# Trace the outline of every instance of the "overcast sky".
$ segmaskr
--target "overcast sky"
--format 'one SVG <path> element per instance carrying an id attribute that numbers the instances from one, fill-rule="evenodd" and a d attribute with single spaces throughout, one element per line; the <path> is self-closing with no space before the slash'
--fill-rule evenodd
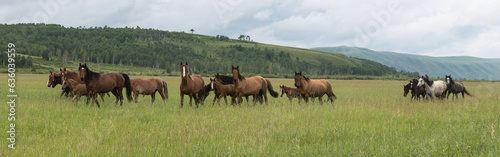
<path id="1" fill-rule="evenodd" d="M 33 22 L 53 23 L 76 27 L 81 26 L 92 27 L 97 26 L 153 28 L 163 30 L 188 32 L 194 28 L 194 33 L 214 36 L 218 34 L 236 38 L 241 34 L 249 35 L 254 41 L 272 44 L 305 48 L 338 46 L 342 45 L 363 47 L 375 50 L 400 52 L 436 56 L 471 56 L 487 58 L 500 58 L 500 1 L 488 0 L 413 0 L 409 1 L 399 0 L 333 0 L 329 1 L 317 0 L 267 0 L 263 1 L 249 0 L 152 0 L 148 1 L 130 0 L 1 0 L 0 4 L 0 22 L 9 24 Z"/>

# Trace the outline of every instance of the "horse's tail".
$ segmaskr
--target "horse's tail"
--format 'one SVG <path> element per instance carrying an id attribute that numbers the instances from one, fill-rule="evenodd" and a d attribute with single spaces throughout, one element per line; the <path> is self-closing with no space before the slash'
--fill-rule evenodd
<path id="1" fill-rule="evenodd" d="M 122 74 L 125 80 L 125 81 L 124 85 L 125 84 L 127 99 L 130 101 L 128 102 L 132 101 L 132 95 L 131 97 L 132 90 L 131 83 L 128 75 L 126 74 Z"/>
<path id="2" fill-rule="evenodd" d="M 280 95 L 275 91 L 274 91 L 270 81 L 268 79 L 264 79 L 267 81 L 267 86 L 269 87 L 267 87 L 272 97 L 276 98 Z"/>
<path id="3" fill-rule="evenodd" d="M 168 94 L 167 83 L 165 81 L 161 81 L 163 82 L 163 91 L 164 89 L 163 93 L 167 100 L 168 100 Z"/>
<path id="4" fill-rule="evenodd" d="M 336 99 L 337 99 L 337 97 L 333 92 L 333 90 L 331 84 L 327 82 L 328 86 L 327 87 L 327 93 L 329 97 L 332 96 Z"/>
<path id="5" fill-rule="evenodd" d="M 472 97 L 473 97 L 466 89 L 464 86 L 464 92 L 468 95 Z"/>

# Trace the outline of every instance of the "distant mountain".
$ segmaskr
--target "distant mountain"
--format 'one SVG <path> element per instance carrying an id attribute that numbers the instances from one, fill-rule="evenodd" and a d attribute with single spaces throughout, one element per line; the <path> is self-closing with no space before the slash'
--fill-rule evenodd
<path id="1" fill-rule="evenodd" d="M 396 68 L 399 72 L 400 70 L 409 71 L 414 71 L 418 72 L 422 75 L 427 74 L 431 77 L 438 77 L 442 78 L 446 75 L 452 75 L 452 77 L 459 79 L 494 80 L 500 80 L 500 59 L 488 59 L 464 56 L 456 57 L 434 57 L 391 52 L 379 51 L 375 51 L 364 48 L 341 46 L 339 47 L 324 47 L 314 48 L 312 49 L 323 51 L 343 54 L 347 56 L 366 59 L 378 62 L 388 66 Z"/>

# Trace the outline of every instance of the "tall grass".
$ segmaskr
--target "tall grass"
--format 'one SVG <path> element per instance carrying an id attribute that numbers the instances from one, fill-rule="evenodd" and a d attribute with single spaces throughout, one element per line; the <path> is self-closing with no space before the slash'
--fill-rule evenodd
<path id="1" fill-rule="evenodd" d="M 256 105 L 244 103 L 240 106 L 225 105 L 222 100 L 220 105 L 212 106 L 213 93 L 206 99 L 205 104 L 199 108 L 190 107 L 185 98 L 184 108 L 180 108 L 179 87 L 180 77 L 159 77 L 168 83 L 169 95 L 170 99 L 164 104 L 158 95 L 154 104 L 150 105 L 151 96 L 139 97 L 139 103 L 125 102 L 123 106 L 114 106 L 115 97 L 106 97 L 99 110 L 95 105 L 87 106 L 83 97 L 78 106 L 74 106 L 69 98 L 60 98 L 60 84 L 55 88 L 47 88 L 46 83 L 48 75 L 23 75 L 17 77 L 18 100 L 16 111 L 16 125 L 17 135 L 16 150 L 7 149 L 7 132 L 9 122 L 5 119 L 0 122 L 0 127 L 5 133 L 0 143 L 4 149 L 0 149 L 0 156 L 145 156 L 329 156 L 499 156 L 500 107 L 498 103 L 500 99 L 500 83 L 480 82 L 465 82 L 466 87 L 475 96 L 457 100 L 429 101 L 411 101 L 403 96 L 402 86 L 407 81 L 349 81 L 329 80 L 338 98 L 333 105 L 327 103 L 320 105 L 317 101 L 306 104 L 298 104 L 295 98 L 291 104 L 287 98 L 269 98 L 269 105 Z M 293 86 L 293 79 L 271 79 L 274 89 L 278 91 L 278 85 Z M 2 112 L 6 117 L 10 107 L 4 103 Z M 6 99 L 6 90 L 2 90 L 0 95 Z M 6 83 L 1 83 L 0 89 L 7 89 Z"/>

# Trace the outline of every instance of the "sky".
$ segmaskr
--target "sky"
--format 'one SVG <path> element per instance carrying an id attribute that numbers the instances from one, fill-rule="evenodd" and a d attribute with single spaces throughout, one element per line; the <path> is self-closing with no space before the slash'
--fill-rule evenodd
<path id="1" fill-rule="evenodd" d="M 137 27 L 173 31 L 183 31 L 188 32 L 194 28 L 194 33 L 214 36 L 219 35 L 225 35 L 231 38 L 236 38 L 240 35 L 249 35 L 255 42 L 304 48 L 344 46 L 362 47 L 380 51 L 387 51 L 434 56 L 471 56 L 485 58 L 500 58 L 500 14 L 498 10 L 500 6 L 500 1 L 488 0 L 439 0 L 374 0 L 268 0 L 263 1 L 251 0 L 152 0 L 148 1 L 130 0 L 0 0 L 0 23 L 8 24 L 23 23 L 42 23 L 59 24 L 69 27 L 83 26 L 88 27 Z"/>

